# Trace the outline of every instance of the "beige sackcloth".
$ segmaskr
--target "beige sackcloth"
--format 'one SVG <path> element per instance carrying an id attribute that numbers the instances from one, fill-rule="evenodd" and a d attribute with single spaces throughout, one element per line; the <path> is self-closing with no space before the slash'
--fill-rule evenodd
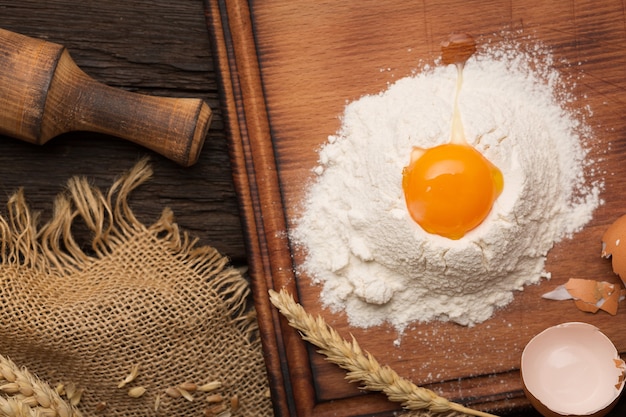
<path id="1" fill-rule="evenodd" d="M 9 199 L 6 213 L 0 217 L 0 356 L 0 415 L 11 415 L 6 397 L 32 408 L 32 415 L 50 416 L 68 414 L 57 411 L 34 391 L 8 368 L 9 359 L 26 373 L 34 374 L 69 404 L 71 400 L 77 407 L 69 415 L 138 416 L 269 416 L 273 414 L 263 358 L 254 311 L 249 305 L 249 285 L 245 278 L 215 248 L 198 246 L 195 240 L 179 230 L 169 209 L 164 210 L 160 219 L 148 227 L 139 222 L 128 205 L 129 193 L 152 175 L 152 170 L 144 159 L 112 185 L 108 193 L 103 193 L 83 178 L 71 178 L 66 191 L 56 198 L 51 220 L 40 226 L 20 190 Z M 85 248 L 72 237 L 72 225 L 79 221 L 92 231 L 92 239 Z M 133 367 L 138 367 L 136 379 L 124 384 Z"/>

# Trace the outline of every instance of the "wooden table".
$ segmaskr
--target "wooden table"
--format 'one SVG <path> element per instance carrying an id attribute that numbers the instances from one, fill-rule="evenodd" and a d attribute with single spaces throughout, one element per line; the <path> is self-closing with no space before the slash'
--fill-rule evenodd
<path id="1" fill-rule="evenodd" d="M 111 137 L 86 133 L 72 133 L 57 138 L 40 147 L 3 136 L 0 143 L 0 208 L 17 187 L 23 187 L 31 206 L 41 210 L 44 218 L 50 213 L 53 196 L 63 189 L 67 179 L 76 174 L 88 176 L 100 187 L 107 188 L 116 176 L 126 171 L 142 156 L 149 155 L 155 172 L 153 179 L 134 193 L 132 204 L 141 220 L 148 223 L 156 219 L 162 209 L 167 206 L 172 207 L 180 226 L 200 238 L 201 243 L 214 246 L 227 255 L 238 265 L 246 264 L 246 256 L 236 197 L 231 176 L 227 144 L 218 93 L 217 76 L 214 68 L 203 3 L 196 0 L 119 1 L 113 0 L 96 1 L 60 0 L 48 1 L 0 1 L 0 27 L 9 30 L 64 45 L 77 63 L 89 76 L 108 85 L 139 93 L 163 96 L 204 98 L 213 110 L 213 120 L 199 162 L 191 168 L 183 168 L 134 144 Z"/>
<path id="2" fill-rule="evenodd" d="M 71 0 L 0 0 L 0 27 L 65 45 L 78 65 L 94 79 L 119 88 L 146 94 L 177 97 L 197 97 L 205 99 L 214 111 L 212 124 L 198 164 L 190 168 L 182 168 L 162 157 L 133 144 L 116 138 L 81 132 L 63 135 L 42 146 L 31 145 L 8 137 L 0 139 L 0 214 L 8 196 L 22 186 L 32 207 L 41 211 L 44 220 L 49 216 L 54 196 L 63 189 L 67 179 L 74 175 L 85 175 L 102 188 L 108 187 L 116 176 L 127 170 L 142 156 L 150 155 L 155 173 L 153 179 L 133 193 L 131 204 L 140 220 L 149 223 L 157 218 L 163 208 L 167 206 L 173 210 L 179 226 L 200 239 L 200 243 L 213 246 L 231 258 L 234 265 L 245 266 L 248 262 L 239 206 L 231 171 L 228 136 L 219 88 L 220 75 L 214 62 L 214 53 L 205 14 L 213 4 L 196 0 L 101 0 L 97 1 Z M 623 400 L 611 416 L 625 415 L 626 400 Z M 75 232 L 79 237 L 85 233 L 79 226 Z M 524 415 L 537 415 L 522 409 Z"/>

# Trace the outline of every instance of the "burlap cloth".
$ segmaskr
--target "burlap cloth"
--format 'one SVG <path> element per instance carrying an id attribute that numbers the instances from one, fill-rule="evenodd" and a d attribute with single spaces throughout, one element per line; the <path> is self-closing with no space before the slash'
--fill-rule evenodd
<path id="1" fill-rule="evenodd" d="M 7 357 L 59 392 L 64 400 L 76 402 L 77 414 L 117 416 L 271 416 L 272 412 L 261 348 L 254 315 L 248 303 L 249 286 L 242 274 L 230 266 L 227 259 L 211 247 L 200 247 L 174 223 L 172 211 L 165 209 L 160 219 L 148 228 L 138 221 L 127 204 L 129 193 L 152 175 L 147 161 L 141 161 L 126 175 L 114 183 L 106 195 L 92 186 L 86 179 L 74 178 L 69 181 L 67 191 L 56 199 L 51 220 L 40 226 L 21 191 L 12 196 L 0 221 L 1 246 L 0 289 L 0 369 L 0 394 L 20 399 L 34 410 L 42 406 L 28 397 L 29 389 L 18 391 L 5 362 Z M 91 230 L 93 237 L 87 248 L 72 237 L 72 225 L 81 222 Z M 137 377 L 127 384 L 122 383 L 134 367 L 138 367 Z M 194 388 L 216 381 L 222 385 L 216 389 L 210 384 L 204 391 Z M 53 406 L 49 405 L 38 415 L 55 415 Z M 186 390 L 177 398 L 175 389 L 182 385 Z"/>

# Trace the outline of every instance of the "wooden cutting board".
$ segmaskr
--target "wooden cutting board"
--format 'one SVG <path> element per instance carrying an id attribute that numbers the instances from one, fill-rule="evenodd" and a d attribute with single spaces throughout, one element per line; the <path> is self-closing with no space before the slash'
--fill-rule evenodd
<path id="1" fill-rule="evenodd" d="M 626 169 L 625 122 L 623 116 L 626 105 L 626 24 L 622 1 L 472 1 L 450 0 L 437 1 L 373 0 L 347 1 L 270 0 L 258 1 L 228 0 L 209 2 L 209 21 L 220 70 L 235 179 L 243 215 L 256 303 L 274 400 L 280 416 L 326 416 L 389 415 L 399 407 L 376 394 L 365 394 L 343 380 L 344 372 L 327 363 L 288 326 L 269 305 L 267 289 L 287 287 L 311 313 L 320 314 L 346 338 L 352 333 L 365 349 L 405 377 L 444 396 L 476 408 L 501 412 L 526 406 L 518 370 L 522 350 L 529 339 L 548 326 L 571 320 L 592 323 L 606 333 L 622 353 L 626 351 L 626 305 L 617 315 L 580 313 L 571 303 L 542 300 L 540 295 L 572 277 L 615 281 L 609 261 L 600 257 L 600 239 L 607 226 L 626 210 L 625 187 L 621 184 Z M 575 81 L 574 92 L 594 111 L 589 123 L 594 127 L 602 152 L 598 170 L 605 173 L 604 205 L 598 209 L 592 222 L 572 239 L 558 244 L 550 253 L 546 267 L 553 279 L 517 292 L 513 303 L 496 313 L 492 319 L 470 328 L 447 323 L 419 324 L 405 333 L 398 348 L 393 343 L 398 336 L 392 328 L 385 326 L 367 329 L 350 328 L 342 314 L 332 314 L 319 306 L 319 288 L 293 271 L 303 259 L 289 247 L 288 226 L 295 219 L 318 157 L 316 151 L 340 126 L 339 118 L 346 103 L 365 94 L 381 92 L 389 83 L 413 73 L 419 61 L 431 62 L 440 55 L 440 42 L 454 31 L 471 33 L 479 42 L 500 41 L 504 36 L 522 41 L 539 41 L 552 49 L 556 68 Z"/>

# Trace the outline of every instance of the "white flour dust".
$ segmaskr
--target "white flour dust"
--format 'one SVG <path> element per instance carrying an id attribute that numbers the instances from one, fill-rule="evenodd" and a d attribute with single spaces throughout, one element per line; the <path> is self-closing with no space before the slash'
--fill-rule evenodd
<path id="1" fill-rule="evenodd" d="M 513 292 L 550 275 L 544 269 L 547 252 L 559 241 L 580 230 L 592 217 L 594 209 L 600 204 L 601 180 L 587 181 L 585 173 L 588 164 L 585 143 L 591 136 L 590 129 L 564 106 L 574 98 L 563 92 L 564 82 L 550 64 L 551 56 L 543 51 L 521 52 L 514 48 L 499 46 L 475 55 L 466 63 L 459 105 L 467 139 L 503 172 L 504 189 L 485 222 L 457 241 L 424 232 L 411 218 L 406 209 L 402 188 L 402 168 L 408 164 L 412 147 L 431 147 L 449 141 L 456 77 L 455 66 L 436 66 L 400 80 L 379 94 L 365 96 L 346 106 L 340 130 L 320 149 L 316 178 L 308 190 L 301 217 L 295 222 L 291 237 L 307 254 L 301 269 L 317 284 L 323 285 L 321 300 L 325 307 L 345 312 L 352 326 L 369 327 L 388 322 L 401 332 L 413 321 L 440 320 L 472 325 L 490 318 L 496 309 L 512 302 Z"/>

